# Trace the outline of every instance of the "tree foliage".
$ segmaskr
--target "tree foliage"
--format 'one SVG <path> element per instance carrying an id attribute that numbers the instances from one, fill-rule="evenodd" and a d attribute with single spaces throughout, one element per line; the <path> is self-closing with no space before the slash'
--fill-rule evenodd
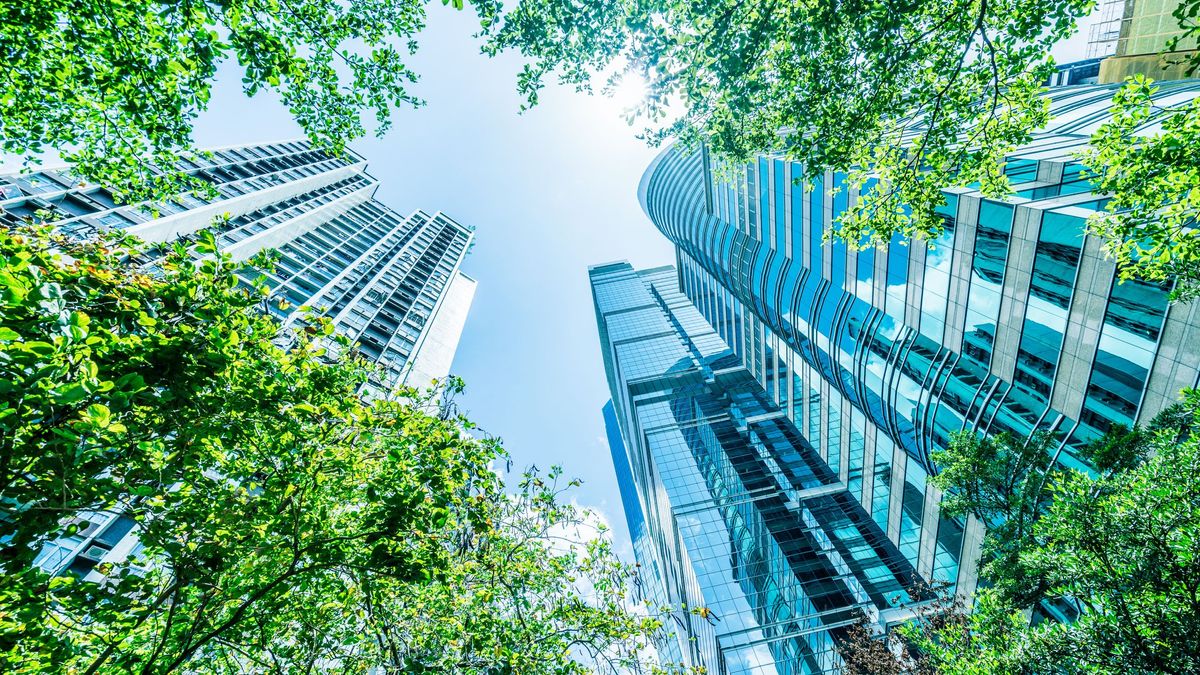
<path id="1" fill-rule="evenodd" d="M 1200 235 L 1196 230 L 1200 209 L 1200 98 L 1180 107 L 1164 109 L 1153 100 L 1158 88 L 1139 75 L 1116 93 L 1112 109 L 1113 119 L 1098 130 L 1084 159 L 1089 170 L 1096 174 L 1099 190 L 1113 195 L 1105 213 L 1092 217 L 1089 228 L 1104 239 L 1106 252 L 1118 262 L 1122 279 L 1143 278 L 1174 284 L 1173 298 L 1188 301 L 1200 296 Z M 1162 116 L 1161 129 L 1149 134 L 1139 133 L 1137 128 L 1156 115 Z"/>
<path id="2" fill-rule="evenodd" d="M 1006 433 L 990 437 L 979 437 L 966 432 L 954 438 L 949 449 L 935 453 L 934 460 L 939 466 L 939 474 L 932 478 L 933 483 L 947 492 L 942 508 L 949 517 L 963 517 L 971 513 L 988 525 L 989 533 L 985 540 L 980 575 L 1000 590 L 1012 604 L 1022 607 L 1030 606 L 1045 596 L 1045 581 L 1032 576 L 1021 564 L 1021 551 L 1030 543 L 1035 523 L 1048 504 L 1050 496 L 1045 487 L 1053 470 L 1052 461 L 1053 439 L 1041 433 L 1026 441 Z"/>
<path id="3" fill-rule="evenodd" d="M 944 225 L 934 209 L 944 202 L 944 186 L 972 186 L 989 198 L 1011 193 L 1003 169 L 1005 157 L 1050 120 L 1044 84 L 1052 69 L 1051 46 L 1076 30 L 1076 21 L 1094 8 L 1093 0 L 852 0 L 837 2 L 746 2 L 742 0 L 524 0 L 486 29 L 491 53 L 512 48 L 531 58 L 517 84 L 531 105 L 549 77 L 587 91 L 596 72 L 634 73 L 649 82 L 646 101 L 630 114 L 648 123 L 643 135 L 653 143 L 677 138 L 686 149 L 704 145 L 724 167 L 741 165 L 763 152 L 800 162 L 809 181 L 831 170 L 846 174 L 845 188 L 863 192 L 837 220 L 829 236 L 840 236 L 852 247 L 884 244 L 896 234 L 933 241 Z M 1125 277 L 1177 282 L 1174 298 L 1188 301 L 1200 294 L 1200 253 L 1195 230 L 1200 202 L 1200 102 L 1163 111 L 1153 103 L 1150 83 L 1138 78 L 1116 94 L 1113 121 L 1097 132 L 1082 157 L 1100 192 L 1113 194 L 1108 213 L 1091 222 Z M 1200 2 L 1189 0 L 1178 5 L 1173 15 L 1189 39 L 1200 35 Z M 1153 113 L 1166 116 L 1162 132 L 1145 138 L 1134 130 Z"/>
<path id="4" fill-rule="evenodd" d="M 1045 436 L 1024 446 L 1010 438 L 983 439 L 961 434 L 938 459 L 947 468 L 934 480 L 950 493 L 950 508 L 971 513 L 990 523 L 980 575 L 990 583 L 974 598 L 975 608 L 969 617 L 958 607 L 943 608 L 937 621 L 919 620 L 888 638 L 903 648 L 884 651 L 854 642 L 853 655 L 879 659 L 902 672 L 957 673 L 1070 673 L 1115 675 L 1119 673 L 1192 673 L 1200 669 L 1200 486 L 1200 393 L 1189 389 L 1181 400 L 1143 429 L 1118 429 L 1086 450 L 1095 472 L 1066 469 L 1035 456 L 1032 448 L 1045 449 Z M 1044 600 L 1079 611 L 1072 623 L 1029 622 L 1027 616 Z"/>
<path id="5" fill-rule="evenodd" d="M 746 2 L 742 0 L 524 0 L 489 28 L 489 50 L 515 49 L 533 59 L 520 76 L 519 88 L 531 104 L 548 77 L 587 90 L 594 72 L 616 67 L 644 75 L 651 90 L 642 112 L 650 124 L 646 134 L 653 142 L 675 137 L 691 148 L 702 143 L 725 161 L 744 162 L 761 152 L 777 152 L 804 165 L 807 179 L 831 169 L 849 173 L 849 184 L 868 192 L 838 221 L 839 234 L 852 244 L 888 242 L 895 233 L 933 238 L 943 226 L 933 209 L 944 201 L 940 188 L 953 184 L 978 184 L 986 196 L 1004 194 L 1008 185 L 1002 171 L 1003 157 L 1049 119 L 1041 85 L 1052 68 L 1049 46 L 1074 30 L 1076 19 L 1092 9 L 1092 0 L 852 0 L 841 2 Z"/>
<path id="6" fill-rule="evenodd" d="M 972 185 L 991 198 L 1009 193 L 1003 158 L 1050 119 L 1042 84 L 1053 68 L 1049 52 L 1094 5 L 1094 0 L 853 0 L 838 2 L 747 2 L 743 0 L 523 0 L 506 9 L 498 0 L 474 0 L 489 55 L 512 49 L 529 58 L 516 83 L 529 106 L 549 78 L 589 91 L 596 74 L 616 69 L 646 77 L 650 93 L 639 110 L 652 143 L 676 137 L 687 147 L 705 145 L 728 167 L 774 151 L 801 163 L 809 179 L 831 170 L 846 173 L 846 186 L 863 192 L 839 218 L 834 231 L 854 247 L 889 242 L 895 234 L 934 240 L 944 224 L 935 211 L 947 185 Z M 174 166 L 192 151 L 191 124 L 208 103 L 218 65 L 236 58 L 246 94 L 274 90 L 317 146 L 337 153 L 371 127 L 383 134 L 396 107 L 422 103 L 407 89 L 417 76 L 405 63 L 425 22 L 427 0 L 235 0 L 219 3 L 160 0 L 27 0 L 0 4 L 0 39 L 9 75 L 0 85 L 0 148 L 32 163 L 48 150 L 58 150 L 86 180 L 115 186 L 130 200 L 204 188 Z M 1103 191 L 1112 192 L 1111 213 L 1092 221 L 1126 278 L 1178 279 L 1177 300 L 1200 295 L 1200 267 L 1194 231 L 1197 209 L 1197 104 L 1170 114 L 1162 135 L 1141 139 L 1132 130 L 1154 109 L 1148 84 L 1139 80 L 1117 96 L 1114 122 L 1098 132 L 1085 159 Z M 1197 36 L 1200 2 L 1187 0 L 1173 12 L 1188 39 Z"/>
<path id="7" fill-rule="evenodd" d="M 1023 666 L 1030 643 L 1026 634 L 1026 622 L 1023 614 L 998 602 L 994 593 L 985 590 L 975 598 L 974 607 L 969 609 L 962 599 L 942 588 L 934 590 L 935 600 L 912 607 L 913 619 L 880 637 L 875 637 L 865 625 L 854 626 L 839 643 L 842 675 L 992 675 L 1028 672 Z"/>
<path id="8" fill-rule="evenodd" d="M 630 583 L 634 571 L 618 560 L 611 548 L 611 539 L 599 535 L 607 526 L 567 500 L 568 490 L 579 482 L 563 480 L 560 467 L 553 467 L 548 473 L 526 472 L 518 482 L 516 496 L 492 503 L 488 518 L 495 526 L 489 534 L 464 542 L 443 583 L 424 586 L 406 598 L 381 605 L 384 643 L 404 645 L 403 660 L 387 660 L 388 666 L 413 672 L 466 673 L 601 673 L 685 672 L 679 664 L 652 663 L 647 658 L 652 641 L 663 638 L 667 609 L 640 605 Z"/>
<path id="9" fill-rule="evenodd" d="M 407 88 L 418 77 L 403 61 L 417 49 L 416 37 L 424 25 L 428 0 L 227 0 L 220 2 L 179 2 L 172 0 L 23 0 L 0 4 L 0 47 L 7 73 L 0 81 L 0 146 L 4 153 L 35 161 L 47 150 L 58 150 L 86 180 L 118 187 L 127 197 L 166 196 L 188 184 L 182 174 L 170 170 L 177 158 L 192 150 L 192 122 L 208 105 L 218 65 L 233 58 L 241 68 L 243 92 L 275 91 L 312 142 L 337 154 L 350 141 L 367 133 L 364 111 L 372 113 L 377 134 L 389 128 L 392 109 L 421 103 Z M 471 2 L 483 23 L 492 21 L 501 4 L 493 0 Z M 464 0 L 452 0 L 459 10 Z"/>
<path id="10" fill-rule="evenodd" d="M 1186 51 L 1180 48 L 1185 45 L 1186 41 L 1191 40 L 1193 45 L 1200 41 L 1200 0 L 1180 0 L 1172 12 L 1173 17 L 1179 25 L 1181 33 L 1170 39 L 1166 46 L 1168 51 Z M 1187 76 L 1194 76 L 1200 68 L 1200 51 L 1194 51 L 1186 56 Z"/>
<path id="11" fill-rule="evenodd" d="M 436 415 L 415 390 L 368 403 L 357 395 L 370 369 L 357 359 L 324 351 L 333 336 L 330 321 L 314 318 L 296 334 L 284 334 L 263 309 L 265 288 L 239 282 L 239 267 L 202 237 L 194 251 L 181 244 L 156 261 L 157 274 L 145 275 L 133 263 L 143 251 L 117 233 L 82 243 L 35 227 L 0 232 L 0 609 L 0 669 L 6 672 L 151 673 L 190 672 L 385 672 L 586 673 L 587 656 L 638 666 L 644 645 L 663 627 L 652 607 L 638 611 L 626 593 L 631 571 L 615 558 L 606 543 L 577 530 L 588 516 L 565 502 L 560 474 L 528 473 L 510 495 L 493 467 L 504 455 L 497 441 L 475 437 L 469 420 L 450 411 Z M 132 519 L 141 548 L 93 567 L 49 575 L 32 563 L 57 540 L 77 541 L 82 520 L 119 516 Z"/>

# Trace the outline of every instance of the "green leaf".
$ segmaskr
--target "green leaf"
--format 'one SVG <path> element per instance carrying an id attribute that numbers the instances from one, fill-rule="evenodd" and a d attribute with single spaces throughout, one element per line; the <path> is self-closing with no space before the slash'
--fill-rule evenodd
<path id="1" fill-rule="evenodd" d="M 82 384 L 76 383 L 70 385 L 64 390 L 59 393 L 56 398 L 56 402 L 61 405 L 70 405 L 78 402 L 82 400 L 87 396 L 87 392 L 85 388 Z"/>
<path id="2" fill-rule="evenodd" d="M 39 356 L 50 356 L 56 352 L 55 346 L 47 342 L 41 341 L 29 341 L 23 343 L 22 347 L 26 350 Z"/>
<path id="3" fill-rule="evenodd" d="M 107 427 L 111 420 L 111 414 L 108 407 L 99 403 L 94 403 L 87 407 L 85 413 L 92 423 L 100 427 Z"/>

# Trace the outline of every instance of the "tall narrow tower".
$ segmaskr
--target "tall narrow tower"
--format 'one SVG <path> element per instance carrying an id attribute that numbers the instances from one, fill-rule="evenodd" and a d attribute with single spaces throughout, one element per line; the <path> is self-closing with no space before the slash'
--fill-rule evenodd
<path id="1" fill-rule="evenodd" d="M 917 599 L 908 595 L 916 571 L 826 463 L 678 287 L 678 276 L 673 267 L 634 271 L 627 262 L 593 266 L 590 273 L 602 351 L 613 400 L 605 416 L 644 591 L 653 604 L 677 607 L 667 625 L 675 634 L 658 646 L 662 660 L 704 667 L 705 672 L 774 675 L 835 672 L 839 664 L 837 638 L 860 620 L 879 628 L 904 619 Z"/>

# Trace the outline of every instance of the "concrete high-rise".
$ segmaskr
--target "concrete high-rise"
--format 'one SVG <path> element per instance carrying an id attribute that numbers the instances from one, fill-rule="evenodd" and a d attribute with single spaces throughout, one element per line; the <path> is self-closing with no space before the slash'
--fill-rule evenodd
<path id="1" fill-rule="evenodd" d="M 182 160 L 180 168 L 215 189 L 214 199 L 191 193 L 163 201 L 117 204 L 109 187 L 77 183 L 64 172 L 42 170 L 27 174 L 0 175 L 0 224 L 13 224 L 32 218 L 52 222 L 64 232 L 81 236 L 96 230 L 119 228 L 148 242 L 170 242 L 208 227 L 214 232 L 220 249 L 241 261 L 268 247 L 278 251 L 276 269 L 264 277 L 272 289 L 272 310 L 285 324 L 300 320 L 300 307 L 312 307 L 333 319 L 339 331 L 356 341 L 360 354 L 384 366 L 386 374 L 373 386 L 388 390 L 401 383 L 422 387 L 447 374 L 474 293 L 475 281 L 459 270 L 473 239 L 473 232 L 442 213 L 414 211 L 404 216 L 374 198 L 379 182 L 367 172 L 365 159 L 351 152 L 339 158 L 313 148 L 305 140 L 213 149 L 210 156 Z M 277 301 L 287 301 L 288 309 L 281 310 Z"/>
<path id="2" fill-rule="evenodd" d="M 213 149 L 205 156 L 182 160 L 179 168 L 212 187 L 212 195 L 188 194 L 152 203 L 118 203 L 110 187 L 79 183 L 64 172 L 47 169 L 25 174 L 0 175 L 0 226 L 31 220 L 50 222 L 68 235 L 85 236 L 98 230 L 121 229 L 148 242 L 171 242 L 208 227 L 221 250 L 242 261 L 267 248 L 278 252 L 275 268 L 263 277 L 272 292 L 267 305 L 285 327 L 303 320 L 305 306 L 331 318 L 339 332 L 354 340 L 358 353 L 381 366 L 365 394 L 382 395 L 402 384 L 422 388 L 447 375 L 477 284 L 459 270 L 473 239 L 473 232 L 442 213 L 398 213 L 374 198 L 379 182 L 367 172 L 364 158 L 350 152 L 339 158 L 313 148 L 304 140 Z M 49 544 L 36 561 L 48 572 L 87 575 L 101 559 L 120 559 L 136 544 L 128 518 L 114 514 L 85 514 L 88 525 L 75 535 Z M 153 253 L 143 262 L 153 266 Z"/>

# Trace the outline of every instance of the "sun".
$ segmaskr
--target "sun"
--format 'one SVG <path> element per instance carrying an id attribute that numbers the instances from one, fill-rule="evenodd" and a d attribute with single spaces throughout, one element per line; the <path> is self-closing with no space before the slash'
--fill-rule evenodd
<path id="1" fill-rule="evenodd" d="M 613 84 L 608 92 L 608 96 L 621 112 L 629 112 L 644 105 L 649 93 L 649 84 L 647 80 L 641 73 L 630 70 L 621 74 L 618 81 Z"/>

